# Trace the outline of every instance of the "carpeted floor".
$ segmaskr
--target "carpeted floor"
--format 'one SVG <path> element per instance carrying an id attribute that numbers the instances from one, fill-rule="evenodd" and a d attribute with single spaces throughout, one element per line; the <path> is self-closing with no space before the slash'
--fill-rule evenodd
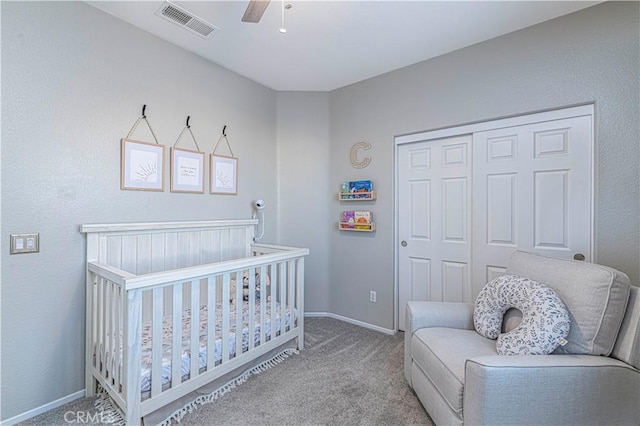
<path id="1" fill-rule="evenodd" d="M 254 376 L 219 399 L 189 414 L 181 421 L 181 425 L 416 425 L 433 425 L 432 421 L 403 377 L 403 332 L 391 336 L 330 318 L 308 318 L 305 322 L 305 349 L 297 355 L 293 355 L 278 365 L 258 375 Z M 92 399 L 83 398 L 24 422 L 23 425 L 67 425 L 71 423 L 87 424 L 86 419 L 98 419 Z M 77 417 L 88 412 L 81 420 Z"/>

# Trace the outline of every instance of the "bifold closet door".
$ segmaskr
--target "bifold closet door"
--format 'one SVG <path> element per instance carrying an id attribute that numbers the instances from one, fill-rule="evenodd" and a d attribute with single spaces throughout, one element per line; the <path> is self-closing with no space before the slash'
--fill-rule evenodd
<path id="1" fill-rule="evenodd" d="M 517 249 L 557 257 L 591 261 L 592 217 L 592 160 L 592 120 L 590 115 L 473 133 L 473 205 L 472 234 L 473 272 L 472 276 L 474 298 L 488 281 L 504 273 L 510 254 Z"/>
<path id="2" fill-rule="evenodd" d="M 399 329 L 404 330 L 405 313 L 404 308 L 408 300 L 450 301 L 454 302 L 471 301 L 471 267 L 470 263 L 471 243 L 471 135 L 431 141 L 419 142 L 399 146 L 397 162 L 398 166 L 398 233 L 400 245 L 398 249 L 399 277 Z"/>
<path id="3" fill-rule="evenodd" d="M 399 145 L 397 153 L 398 227 L 398 311 L 399 329 L 404 330 L 406 301 L 413 300 L 472 302 L 485 284 L 505 272 L 509 258 L 514 250 L 523 250 L 549 256 L 588 261 L 592 261 L 593 216 L 593 122 L 591 113 L 570 118 L 552 119 L 513 126 L 501 126 L 497 120 L 495 129 L 443 139 L 429 139 Z"/>

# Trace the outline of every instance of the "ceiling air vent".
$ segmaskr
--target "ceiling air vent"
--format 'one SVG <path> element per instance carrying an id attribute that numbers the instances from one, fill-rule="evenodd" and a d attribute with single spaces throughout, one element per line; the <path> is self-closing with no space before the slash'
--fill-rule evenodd
<path id="1" fill-rule="evenodd" d="M 157 10 L 155 14 L 174 23 L 187 30 L 204 38 L 208 38 L 216 31 L 220 29 L 180 7 L 168 1 L 167 1 Z"/>

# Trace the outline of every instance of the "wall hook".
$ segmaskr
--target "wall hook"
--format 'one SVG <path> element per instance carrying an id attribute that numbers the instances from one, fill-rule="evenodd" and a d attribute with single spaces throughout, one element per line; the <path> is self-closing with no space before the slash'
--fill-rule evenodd
<path id="1" fill-rule="evenodd" d="M 190 118 L 190 116 L 188 116 L 186 120 L 186 127 L 189 128 L 190 128 L 189 122 Z"/>
<path id="2" fill-rule="evenodd" d="M 142 110 L 142 117 L 145 118 L 146 118 L 145 109 L 146 111 L 146 104 L 144 104 Z"/>
<path id="3" fill-rule="evenodd" d="M 224 125 L 222 132 L 222 134 L 225 138 L 227 136 L 226 131 L 227 125 Z"/>

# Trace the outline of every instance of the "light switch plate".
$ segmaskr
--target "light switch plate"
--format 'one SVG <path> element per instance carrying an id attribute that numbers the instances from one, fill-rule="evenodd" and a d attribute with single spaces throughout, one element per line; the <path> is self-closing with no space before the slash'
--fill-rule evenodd
<path id="1" fill-rule="evenodd" d="M 24 234 L 10 234 L 10 254 L 34 253 L 39 252 L 39 233 L 28 233 Z"/>

